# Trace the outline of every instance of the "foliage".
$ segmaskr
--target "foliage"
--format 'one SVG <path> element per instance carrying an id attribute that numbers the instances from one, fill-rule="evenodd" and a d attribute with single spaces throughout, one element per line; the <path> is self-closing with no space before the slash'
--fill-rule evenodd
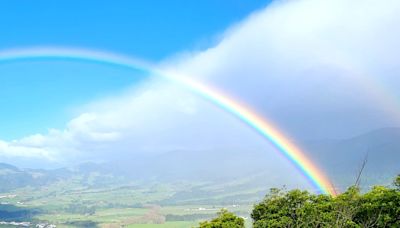
<path id="1" fill-rule="evenodd" d="M 396 186 L 399 191 L 400 189 L 400 175 L 398 175 L 394 181 L 394 185 Z"/>
<path id="2" fill-rule="evenodd" d="M 70 227 L 80 227 L 85 228 L 83 227 L 93 228 L 98 227 L 98 224 L 95 222 L 88 220 L 84 220 L 80 221 L 73 221 L 65 223 L 65 225 L 66 225 Z"/>
<path id="3" fill-rule="evenodd" d="M 200 214 L 185 214 L 181 215 L 171 214 L 167 214 L 165 217 L 166 221 L 195 221 L 207 219 L 213 216 L 213 214 L 202 214 L 198 213 Z"/>
<path id="4" fill-rule="evenodd" d="M 223 209 L 218 213 L 218 217 L 213 219 L 210 221 L 201 222 L 199 228 L 244 228 L 244 219 L 239 217 L 232 213 L 227 211 L 228 210 Z"/>
<path id="5" fill-rule="evenodd" d="M 41 211 L 37 209 L 33 208 L 26 208 L 17 207 L 13 205 L 5 204 L 0 204 L 0 220 L 7 221 L 18 221 L 32 218 L 34 216 L 40 213 Z"/>
<path id="6" fill-rule="evenodd" d="M 92 215 L 95 214 L 96 210 L 94 206 L 89 206 L 82 204 L 70 204 L 65 210 L 66 212 L 74 214 L 88 215 Z"/>
<path id="7" fill-rule="evenodd" d="M 324 195 L 314 195 L 306 191 L 294 190 L 286 192 L 278 189 L 272 189 L 262 202 L 254 206 L 251 216 L 253 220 L 253 228 L 278 227 L 378 227 L 400 227 L 400 175 L 395 180 L 396 189 L 380 186 L 373 187 L 371 191 L 362 195 L 357 187 L 351 187 L 345 192 L 336 197 Z"/>

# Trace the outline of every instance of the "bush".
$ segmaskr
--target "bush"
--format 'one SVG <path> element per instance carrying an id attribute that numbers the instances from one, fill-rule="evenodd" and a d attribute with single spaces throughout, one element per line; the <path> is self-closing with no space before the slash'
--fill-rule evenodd
<path id="1" fill-rule="evenodd" d="M 210 221 L 201 222 L 199 228 L 244 228 L 244 219 L 239 217 L 232 213 L 227 211 L 228 210 L 223 209 L 218 213 L 218 217 L 213 219 Z"/>
<path id="2" fill-rule="evenodd" d="M 336 197 L 311 194 L 306 191 L 294 190 L 287 192 L 277 189 L 272 189 L 262 202 L 254 206 L 251 216 L 253 220 L 253 228 L 280 227 L 400 227 L 400 175 L 395 180 L 396 189 L 380 186 L 376 186 L 370 191 L 362 195 L 357 187 L 351 187 L 345 192 Z"/>

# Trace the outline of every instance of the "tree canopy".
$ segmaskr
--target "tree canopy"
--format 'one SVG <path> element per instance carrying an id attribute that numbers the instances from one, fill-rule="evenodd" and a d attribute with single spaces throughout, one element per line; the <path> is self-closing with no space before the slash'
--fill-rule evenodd
<path id="1" fill-rule="evenodd" d="M 218 217 L 215 218 L 210 221 L 201 222 L 199 228 L 244 228 L 244 219 L 239 217 L 232 213 L 227 211 L 228 210 L 223 209 L 218 213 Z"/>
<path id="2" fill-rule="evenodd" d="M 272 189 L 262 202 L 254 206 L 251 216 L 253 220 L 253 228 L 276 227 L 376 227 L 400 227 L 400 176 L 398 176 L 394 182 L 395 188 L 380 186 L 373 187 L 369 192 L 362 194 L 358 187 L 351 187 L 345 192 L 335 197 L 324 195 L 318 195 L 312 194 L 306 191 L 294 190 L 286 192 L 278 189 Z"/>
<path id="3" fill-rule="evenodd" d="M 262 202 L 255 205 L 251 214 L 254 228 L 283 227 L 294 227 L 298 228 L 309 227 L 365 228 L 372 227 L 400 227 L 400 175 L 395 178 L 393 185 L 395 187 L 385 186 L 375 186 L 369 191 L 365 193 L 361 193 L 359 188 L 355 186 L 350 187 L 346 191 L 335 197 L 321 194 L 313 194 L 307 191 L 297 190 L 286 191 L 274 188 L 265 197 Z M 225 210 L 222 210 L 215 219 L 200 223 L 200 228 L 240 228 L 244 227 L 244 220 Z"/>

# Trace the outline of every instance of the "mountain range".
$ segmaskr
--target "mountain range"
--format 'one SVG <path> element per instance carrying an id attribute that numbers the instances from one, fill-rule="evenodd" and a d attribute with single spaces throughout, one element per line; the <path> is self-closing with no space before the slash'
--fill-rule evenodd
<path id="1" fill-rule="evenodd" d="M 275 172 L 269 171 L 265 164 L 268 164 L 268 158 L 261 151 L 237 151 L 211 150 L 209 151 L 174 151 L 159 155 L 135 157 L 131 160 L 117 161 L 111 161 L 107 163 L 85 163 L 72 167 L 56 169 L 21 169 L 9 164 L 0 163 L 0 193 L 26 186 L 41 186 L 75 176 L 81 176 L 89 182 L 83 184 L 105 184 L 117 181 L 154 181 L 165 182 L 182 181 L 222 183 L 246 177 L 266 188 L 275 187 L 280 187 L 283 179 Z M 339 189 L 343 189 L 355 183 L 356 177 L 360 170 L 362 163 L 366 160 L 366 165 L 362 172 L 361 181 L 361 186 L 366 188 L 374 184 L 389 185 L 394 176 L 400 173 L 400 128 L 384 128 L 346 139 L 310 141 L 302 143 L 311 158 L 324 169 Z"/>

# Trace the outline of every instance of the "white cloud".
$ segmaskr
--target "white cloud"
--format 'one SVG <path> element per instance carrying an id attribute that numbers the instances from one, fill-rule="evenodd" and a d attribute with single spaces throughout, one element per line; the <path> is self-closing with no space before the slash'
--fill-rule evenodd
<path id="1" fill-rule="evenodd" d="M 181 69 L 189 75 L 198 75 L 242 98 L 257 108 L 299 138 L 332 137 L 345 137 L 377 127 L 397 125 L 400 107 L 393 98 L 388 97 L 388 91 L 378 91 L 381 83 L 387 86 L 398 85 L 399 60 L 396 56 L 400 48 L 399 11 L 400 1 L 342 0 L 303 0 L 301 1 L 278 1 L 227 32 L 224 40 L 217 46 L 180 62 L 175 60 Z"/>
<path id="2" fill-rule="evenodd" d="M 229 146 L 233 147 L 240 146 L 245 140 L 257 142 L 249 148 L 253 148 L 263 144 L 259 138 L 255 137 L 253 132 L 245 127 L 233 117 L 227 115 L 217 108 L 186 90 L 164 82 L 153 81 L 140 89 L 132 91 L 120 96 L 114 97 L 89 104 L 81 108 L 82 114 L 71 120 L 64 130 L 51 129 L 48 134 L 43 135 L 39 134 L 30 136 L 4 144 L 0 151 L 3 156 L 30 157 L 41 157 L 52 160 L 63 161 L 80 160 L 84 158 L 103 160 L 143 153 L 160 153 L 180 149 L 199 150 Z M 237 142 L 231 143 L 232 139 Z"/>

